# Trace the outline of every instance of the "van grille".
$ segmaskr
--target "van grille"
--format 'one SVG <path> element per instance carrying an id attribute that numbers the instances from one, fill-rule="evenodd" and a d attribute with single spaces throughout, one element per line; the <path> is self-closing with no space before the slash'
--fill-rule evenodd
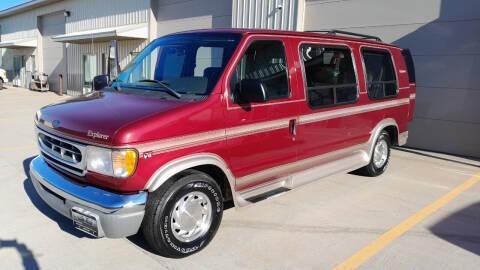
<path id="1" fill-rule="evenodd" d="M 86 171 L 85 172 L 84 154 L 86 147 L 86 145 L 81 144 L 64 139 L 50 134 L 40 130 L 38 130 L 38 143 L 42 154 L 45 158 L 45 160 L 56 167 L 58 167 L 76 175 L 84 176 Z"/>

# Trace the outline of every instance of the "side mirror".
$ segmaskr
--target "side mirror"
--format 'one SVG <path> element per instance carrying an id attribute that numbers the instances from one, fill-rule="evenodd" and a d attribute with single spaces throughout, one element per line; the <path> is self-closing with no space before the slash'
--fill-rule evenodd
<path id="1" fill-rule="evenodd" d="M 93 82 L 93 90 L 100 90 L 108 86 L 109 84 L 109 75 L 98 75 L 94 77 Z"/>
<path id="2" fill-rule="evenodd" d="M 243 104 L 248 103 L 264 103 L 268 101 L 268 97 L 266 89 L 264 85 L 260 80 L 252 79 L 244 79 L 236 85 L 237 99 L 238 102 Z"/>

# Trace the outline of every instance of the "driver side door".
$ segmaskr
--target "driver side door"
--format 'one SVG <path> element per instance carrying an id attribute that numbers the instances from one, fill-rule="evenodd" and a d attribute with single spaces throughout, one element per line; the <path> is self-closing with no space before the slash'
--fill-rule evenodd
<path id="1" fill-rule="evenodd" d="M 297 145 L 295 139 L 295 128 L 299 103 L 305 100 L 295 92 L 297 82 L 294 76 L 289 75 L 295 71 L 292 67 L 293 61 L 289 48 L 288 38 L 284 37 L 272 38 L 271 36 L 267 37 L 257 36 L 251 36 L 245 41 L 241 55 L 237 58 L 233 67 L 229 71 L 225 85 L 228 94 L 226 108 L 227 127 L 226 131 L 230 165 L 233 173 L 237 177 L 236 190 L 238 191 L 276 179 L 289 174 L 288 164 L 297 161 Z M 268 101 L 261 103 L 240 104 L 236 97 L 236 93 L 242 85 L 242 80 L 258 80 L 263 86 L 267 93 Z"/>

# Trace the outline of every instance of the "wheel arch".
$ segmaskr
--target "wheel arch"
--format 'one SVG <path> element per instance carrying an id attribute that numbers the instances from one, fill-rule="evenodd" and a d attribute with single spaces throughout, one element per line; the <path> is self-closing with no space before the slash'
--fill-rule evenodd
<path id="1" fill-rule="evenodd" d="M 368 143 L 368 145 L 369 161 L 372 155 L 374 146 L 377 139 L 380 134 L 384 129 L 388 132 L 392 139 L 392 144 L 395 145 L 395 141 L 393 141 L 395 137 L 395 139 L 397 144 L 398 144 L 398 137 L 399 135 L 398 130 L 398 125 L 394 118 L 388 118 L 381 120 L 375 127 L 372 131 Z M 392 132 L 392 134 L 389 133 Z"/>
<path id="2" fill-rule="evenodd" d="M 194 169 L 208 174 L 217 181 L 222 190 L 225 199 L 233 199 L 235 205 L 237 205 L 236 200 L 234 195 L 235 179 L 226 162 L 218 155 L 211 153 L 200 153 L 196 154 L 190 155 L 175 159 L 161 166 L 150 178 L 144 188 L 149 192 L 153 192 L 165 183 L 169 179 L 182 172 L 189 169 Z"/>

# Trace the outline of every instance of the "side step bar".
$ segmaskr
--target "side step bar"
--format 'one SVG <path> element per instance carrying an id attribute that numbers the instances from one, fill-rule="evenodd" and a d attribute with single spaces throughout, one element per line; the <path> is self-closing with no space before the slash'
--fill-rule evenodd
<path id="1" fill-rule="evenodd" d="M 291 189 L 284 187 L 281 187 L 274 189 L 267 192 L 250 197 L 246 199 L 248 202 L 255 203 L 266 199 L 286 192 L 291 190 Z"/>

